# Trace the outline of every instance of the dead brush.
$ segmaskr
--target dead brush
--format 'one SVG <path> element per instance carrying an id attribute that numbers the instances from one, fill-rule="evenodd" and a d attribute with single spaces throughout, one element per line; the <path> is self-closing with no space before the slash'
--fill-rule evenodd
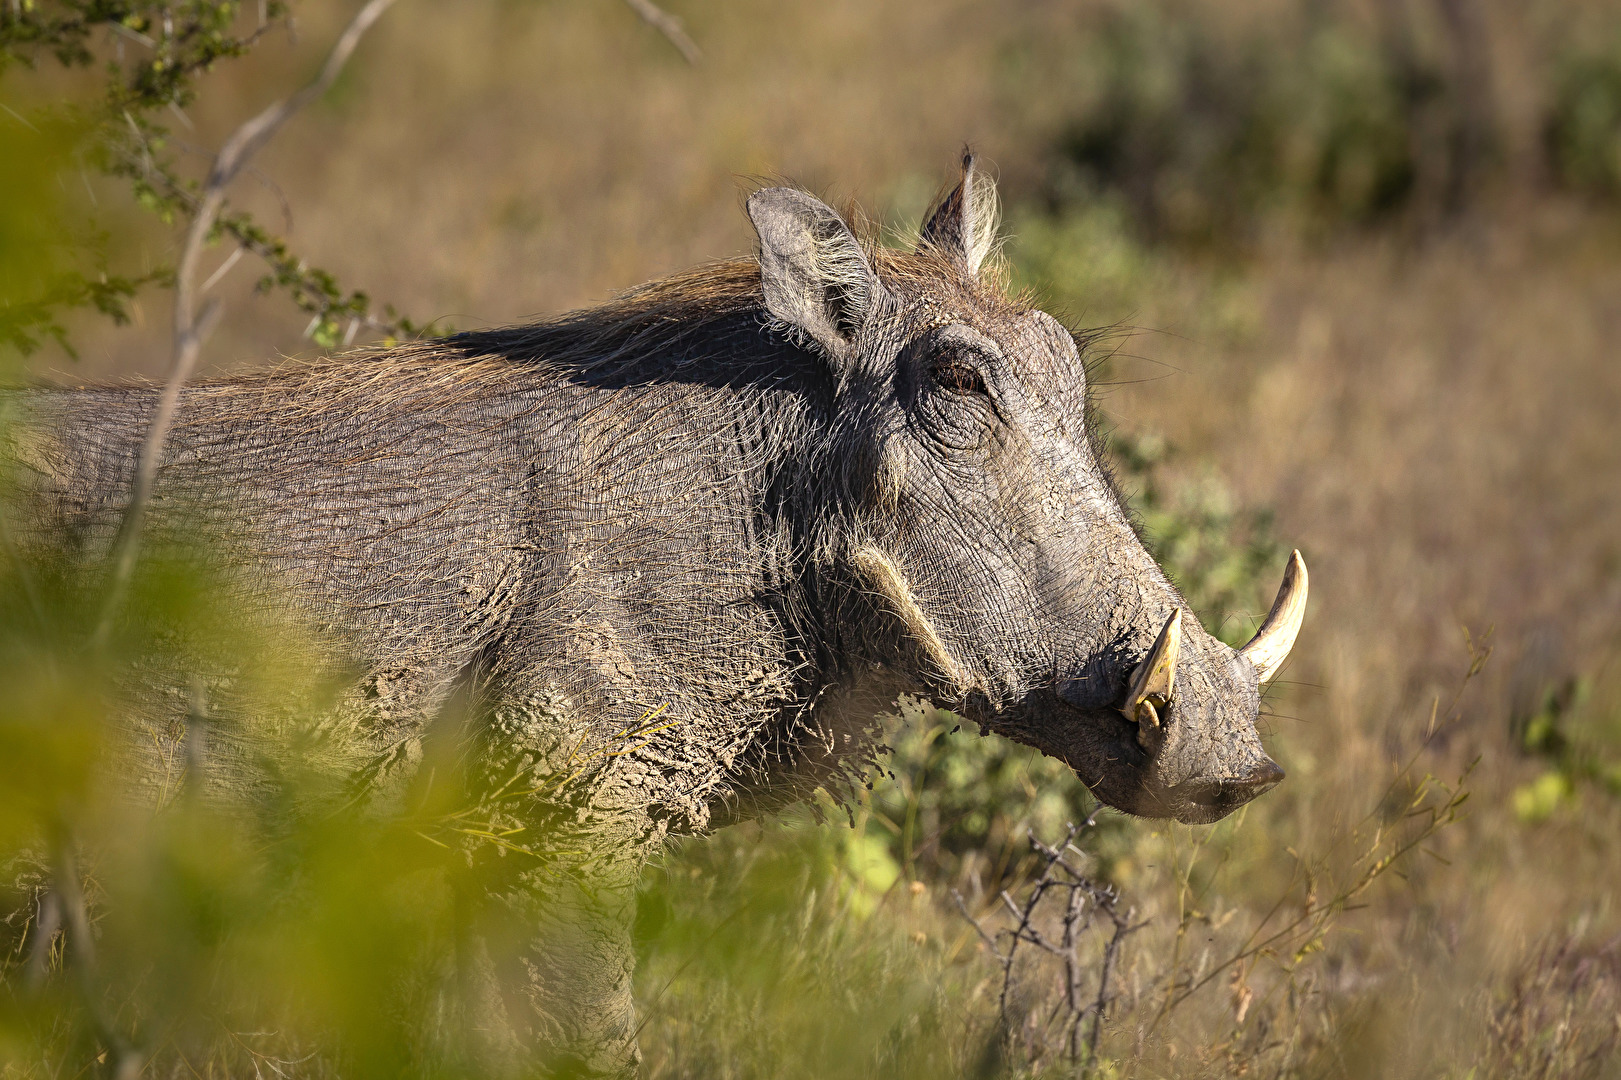
<path id="1" fill-rule="evenodd" d="M 1075 845 L 1076 838 L 1095 825 L 1095 814 L 1080 825 L 1070 824 L 1063 842 L 1048 847 L 1032 831 L 1029 840 L 1042 866 L 1020 902 L 1005 889 L 998 896 L 1013 921 L 1011 928 L 992 932 L 970 914 L 960 892 L 952 891 L 957 905 L 1003 969 L 998 1015 L 1005 1046 L 1037 1070 L 1056 1059 L 1088 1074 L 1096 1062 L 1103 1015 L 1118 992 L 1115 982 L 1120 951 L 1129 935 L 1147 924 L 1134 922 L 1132 909 L 1121 910 L 1119 891 L 1096 881 L 1079 869 L 1088 856 Z M 1031 995 L 1024 978 L 1032 964 L 1021 962 L 1020 944 L 1034 947 L 1036 965 L 1044 956 L 1062 967 L 1057 993 Z M 1096 952 L 1095 966 L 1088 958 Z"/>
<path id="2" fill-rule="evenodd" d="M 1234 832 L 1206 829 L 1185 846 L 1177 829 L 1166 834 L 1170 896 L 1146 889 L 1135 905 L 1126 905 L 1120 889 L 1082 873 L 1086 855 L 1075 843 L 1095 824 L 1096 814 L 1052 847 L 1031 836 L 1038 869 L 1026 884 L 1000 892 L 996 904 L 976 917 L 957 893 L 956 902 L 1000 967 L 999 1015 L 1003 1065 L 1011 1075 L 1035 1074 L 1060 1063 L 1077 1075 L 1296 1076 L 1335 1056 L 1342 1030 L 1371 982 L 1328 947 L 1331 936 L 1352 932 L 1344 917 L 1377 901 L 1376 885 L 1402 875 L 1409 855 L 1431 850 L 1437 835 L 1460 820 L 1473 762 L 1450 784 L 1418 768 L 1423 757 L 1461 718 L 1460 701 L 1491 655 L 1487 640 L 1465 635 L 1469 662 L 1449 702 L 1435 701 L 1419 742 L 1361 818 L 1332 834 L 1315 852 L 1289 850 L 1296 863 L 1270 903 L 1224 904 L 1219 889 L 1235 887 Z M 1607 1042 L 1570 1018 L 1597 1015 L 1595 995 L 1621 996 L 1621 957 L 1616 946 L 1573 965 L 1561 951 L 1526 977 L 1494 1023 L 1492 1060 L 1550 1062 L 1542 1071 L 1486 1072 L 1530 1080 L 1598 1075 L 1566 1068 L 1610 1059 L 1618 1036 L 1612 1021 Z"/>

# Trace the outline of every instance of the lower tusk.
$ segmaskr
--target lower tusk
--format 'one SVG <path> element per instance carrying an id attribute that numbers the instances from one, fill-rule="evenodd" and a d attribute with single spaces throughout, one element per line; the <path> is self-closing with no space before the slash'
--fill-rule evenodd
<path id="1" fill-rule="evenodd" d="M 1258 683 L 1266 683 L 1274 677 L 1290 653 L 1302 623 L 1307 601 L 1308 587 L 1307 570 L 1299 551 L 1295 550 L 1292 555 L 1281 586 L 1270 612 L 1253 639 L 1239 650 L 1255 666 Z"/>
<path id="2" fill-rule="evenodd" d="M 931 661 L 952 683 L 957 690 L 964 690 L 969 684 L 962 670 L 945 645 L 932 623 L 921 609 L 899 568 L 882 551 L 868 545 L 856 550 L 851 557 L 855 567 L 871 588 L 885 599 L 893 612 L 904 624 Z"/>
<path id="3" fill-rule="evenodd" d="M 1126 697 L 1119 710 L 1130 720 L 1157 726 L 1161 712 L 1174 696 L 1176 672 L 1180 651 L 1182 608 L 1176 608 L 1168 618 L 1147 657 L 1134 670 Z"/>

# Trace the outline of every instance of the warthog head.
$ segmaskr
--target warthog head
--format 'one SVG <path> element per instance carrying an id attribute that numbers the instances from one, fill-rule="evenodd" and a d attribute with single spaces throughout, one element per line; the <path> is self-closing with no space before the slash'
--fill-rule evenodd
<path id="1" fill-rule="evenodd" d="M 760 190 L 747 203 L 760 238 L 765 307 L 778 328 L 824 359 L 834 381 L 833 431 L 822 459 L 845 493 L 836 552 L 825 558 L 843 568 L 851 597 L 874 610 L 867 649 L 881 663 L 918 672 L 932 696 L 985 726 L 1065 761 L 1101 800 L 1132 813 L 1196 823 L 1215 821 L 1276 784 L 1284 773 L 1263 751 L 1256 728 L 1260 688 L 1282 665 L 1299 627 L 1306 596 L 1306 569 L 1295 553 L 1274 609 L 1252 642 L 1237 652 L 1206 633 L 1136 536 L 1088 435 L 1086 374 L 1075 338 L 1055 318 L 1007 295 L 980 275 L 996 239 L 993 184 L 965 156 L 962 181 L 929 216 L 914 254 L 886 253 L 864 247 L 837 213 L 809 195 L 785 187 Z"/>

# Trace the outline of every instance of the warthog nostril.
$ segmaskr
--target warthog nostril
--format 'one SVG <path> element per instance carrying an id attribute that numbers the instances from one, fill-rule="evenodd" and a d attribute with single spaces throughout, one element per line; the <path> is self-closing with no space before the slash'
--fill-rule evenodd
<path id="1" fill-rule="evenodd" d="M 1285 772 L 1278 764 L 1269 758 L 1263 758 L 1253 769 L 1243 783 L 1252 788 L 1257 795 L 1274 786 L 1285 778 Z"/>
<path id="2" fill-rule="evenodd" d="M 1178 785 L 1169 792 L 1174 801 L 1216 812 L 1220 816 L 1248 802 L 1273 787 L 1285 777 L 1284 771 L 1271 759 L 1263 758 L 1244 775 L 1211 780 L 1202 779 L 1190 781 Z"/>

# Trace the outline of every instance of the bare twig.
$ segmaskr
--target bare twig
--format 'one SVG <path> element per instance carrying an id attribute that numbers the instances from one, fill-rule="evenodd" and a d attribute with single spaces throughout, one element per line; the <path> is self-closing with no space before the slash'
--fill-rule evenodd
<path id="1" fill-rule="evenodd" d="M 273 104 L 235 130 L 218 151 L 193 215 L 175 277 L 174 352 L 170 373 L 161 392 L 140 453 L 130 504 L 123 518 L 112 561 L 112 574 L 94 642 L 103 644 L 130 580 L 139 547 L 141 531 L 158 464 L 177 405 L 180 390 L 194 368 L 201 346 L 217 322 L 222 309 L 217 297 L 207 302 L 199 314 L 196 309 L 198 265 L 207 242 L 212 235 L 229 185 L 251 158 L 291 116 L 329 90 L 368 29 L 391 7 L 395 0 L 368 0 L 340 35 L 317 77 L 294 95 Z"/>
<path id="2" fill-rule="evenodd" d="M 1005 961 L 997 945 L 995 937 L 986 931 L 980 922 L 969 912 L 960 892 L 953 888 L 952 895 L 954 900 L 963 917 L 973 928 L 999 962 Z"/>
<path id="3" fill-rule="evenodd" d="M 626 0 L 627 5 L 645 22 L 660 32 L 683 56 L 689 64 L 696 65 L 702 60 L 702 52 L 685 30 L 681 19 L 665 11 L 651 0 Z"/>
<path id="4" fill-rule="evenodd" d="M 1118 892 L 1091 880 L 1065 854 L 1080 853 L 1073 843 L 1078 834 L 1096 823 L 1090 818 L 1080 826 L 1070 825 L 1064 843 L 1049 847 L 1031 833 L 1030 846 L 1042 857 L 1043 867 L 1020 902 L 1005 890 L 998 896 L 1012 919 L 1012 927 L 994 934 L 970 914 L 959 893 L 952 893 L 965 919 L 974 927 L 1003 972 L 998 1014 L 1004 1038 L 1011 1038 L 1016 1027 L 1010 1014 L 1010 1000 L 1015 988 L 1015 961 L 1020 943 L 1028 943 L 1063 964 L 1062 990 L 1046 1020 L 1046 1029 L 1062 1018 L 1063 1041 L 1062 1056 L 1078 1067 L 1083 1078 L 1095 1069 L 1103 1015 L 1114 998 L 1113 981 L 1124 939 L 1147 924 L 1131 922 L 1131 912 L 1120 912 Z M 1036 924 L 1049 894 L 1062 897 L 1058 939 L 1054 940 Z M 1090 996 L 1085 992 L 1091 966 L 1082 952 L 1093 928 L 1098 929 L 1103 946 L 1096 969 L 1096 990 Z M 999 940 L 1008 938 L 1007 950 L 999 949 Z M 1039 1058 L 1044 1051 L 1032 1049 L 1032 1058 Z"/>
<path id="5" fill-rule="evenodd" d="M 240 245 L 232 250 L 230 254 L 203 284 L 200 291 L 206 292 L 222 279 L 243 255 L 244 249 Z"/>

